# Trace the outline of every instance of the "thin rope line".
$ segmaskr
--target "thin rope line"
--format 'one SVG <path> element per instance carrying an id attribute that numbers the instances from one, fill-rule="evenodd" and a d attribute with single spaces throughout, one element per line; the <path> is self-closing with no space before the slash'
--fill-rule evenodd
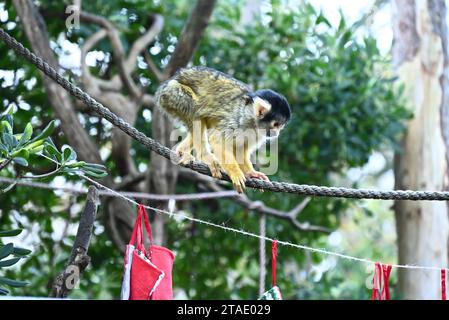
<path id="1" fill-rule="evenodd" d="M 139 199 L 144 199 L 160 201 L 168 201 L 172 200 L 179 201 L 188 201 L 201 200 L 232 197 L 239 196 L 236 191 L 229 190 L 229 191 L 208 192 L 187 194 L 165 194 L 163 195 L 139 192 L 117 191 L 121 194 L 128 197 Z M 25 180 L 27 177 L 25 176 L 21 179 L 16 179 L 0 177 L 0 183 L 14 183 L 18 185 L 43 189 L 56 190 L 81 194 L 87 194 L 87 190 L 64 186 L 55 186 L 50 184 L 38 182 L 33 182 Z M 106 191 L 99 191 L 99 196 L 116 197 L 114 194 Z M 48 159 L 53 160 L 47 157 L 45 157 Z"/>
<path id="2" fill-rule="evenodd" d="M 266 232 L 266 216 L 265 214 L 261 214 L 259 220 L 259 233 L 262 238 L 263 239 L 259 239 L 259 292 L 259 296 L 262 296 L 265 291 L 266 281 L 265 282 L 266 274 L 266 249 L 265 242 Z"/>
<path id="3" fill-rule="evenodd" d="M 26 48 L 14 38 L 10 36 L 7 32 L 0 28 L 0 38 L 5 44 L 34 65 L 51 79 L 56 82 L 73 96 L 85 103 L 87 107 L 137 141 L 148 149 L 176 163 L 178 158 L 173 151 L 153 139 L 148 137 L 97 101 L 79 87 L 67 80 L 44 60 L 36 55 Z M 279 192 L 303 195 L 327 197 L 362 199 L 403 200 L 426 200 L 445 201 L 449 200 L 449 192 L 445 191 L 380 190 L 358 189 L 320 186 L 261 180 L 257 179 L 247 179 L 245 183 L 247 187 L 268 190 L 274 192 Z M 186 165 L 181 165 L 203 174 L 211 176 L 210 169 L 203 163 L 194 161 Z M 222 180 L 230 181 L 228 176 L 224 174 Z"/>
<path id="4" fill-rule="evenodd" d="M 167 215 L 171 218 L 175 216 L 206 225 L 240 234 L 259 239 L 259 241 L 268 241 L 273 242 L 275 241 L 279 244 L 286 246 L 313 252 L 341 258 L 362 263 L 370 264 L 374 264 L 377 262 L 368 259 L 355 257 L 335 252 L 330 251 L 326 249 L 315 248 L 307 246 L 274 239 L 261 234 L 258 235 L 244 230 L 240 230 L 223 225 L 225 224 L 220 225 L 207 221 L 191 217 L 181 214 L 170 212 L 146 205 L 143 206 L 146 208 L 152 210 L 160 214 L 162 213 Z M 98 187 L 107 191 L 116 196 L 137 206 L 141 204 L 112 189 L 107 187 L 83 174 L 79 174 L 80 177 L 94 184 Z M 390 264 L 392 267 L 406 269 L 424 270 L 441 271 L 442 269 L 449 270 L 449 268 L 444 268 L 410 265 Z M 40 155 L 58 165 L 61 165 L 57 161 L 41 153 Z"/>
<path id="5" fill-rule="evenodd" d="M 277 244 L 322 254 L 367 264 L 374 264 L 378 261 L 373 261 L 368 259 L 355 257 L 348 255 L 335 252 L 320 248 L 315 248 L 303 245 L 293 243 L 255 234 L 241 229 L 237 229 L 225 226 L 224 224 L 221 225 L 207 221 L 177 213 L 170 212 L 150 206 L 144 205 L 145 208 L 152 210 L 160 214 L 162 213 L 172 217 L 177 217 L 209 226 L 232 232 L 266 241 L 272 242 L 276 240 Z M 90 178 L 84 175 L 79 176 L 99 187 L 117 195 L 119 197 L 135 205 L 140 205 L 140 203 L 128 198 Z M 413 265 L 390 264 L 394 268 L 422 270 L 436 271 L 441 272 L 441 269 L 449 270 L 449 268 L 434 267 Z"/>

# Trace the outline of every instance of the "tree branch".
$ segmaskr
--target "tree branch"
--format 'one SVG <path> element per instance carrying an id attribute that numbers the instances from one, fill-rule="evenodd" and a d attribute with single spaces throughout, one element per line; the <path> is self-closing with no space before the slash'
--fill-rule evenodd
<path id="1" fill-rule="evenodd" d="M 116 190 L 127 190 L 132 189 L 138 184 L 144 181 L 148 175 L 148 172 L 139 173 L 141 172 L 138 173 L 133 175 L 133 174 L 128 175 L 124 177 L 120 183 L 117 183 L 113 189 Z"/>
<path id="2" fill-rule="evenodd" d="M 200 41 L 207 26 L 216 3 L 216 0 L 198 0 L 191 12 L 187 22 L 182 31 L 181 35 L 178 39 L 178 43 L 174 52 L 164 72 L 165 77 L 168 78 L 174 74 L 176 70 L 187 65 Z"/>
<path id="3" fill-rule="evenodd" d="M 83 212 L 81 216 L 75 240 L 69 261 L 64 269 L 56 278 L 53 284 L 51 295 L 53 297 L 65 298 L 74 287 L 79 280 L 81 274 L 86 268 L 90 262 L 90 258 L 87 254 L 92 234 L 93 225 L 96 217 L 97 209 L 99 202 L 98 191 L 94 186 L 90 186 L 88 191 L 86 204 Z"/>
<path id="4" fill-rule="evenodd" d="M 134 92 L 133 98 L 137 99 L 138 102 L 149 108 L 152 108 L 154 104 L 154 97 L 144 92 L 146 90 L 139 90 L 138 86 L 135 84 L 130 75 L 135 68 L 137 58 L 156 37 L 162 29 L 163 25 L 163 17 L 155 13 L 152 26 L 140 37 L 132 45 L 128 58 L 122 59 L 122 63 L 118 64 L 119 70 L 119 75 L 115 75 L 106 81 L 92 76 L 89 77 L 95 80 L 100 89 L 110 91 L 120 91 L 124 84 L 131 94 Z M 121 56 L 120 52 L 124 52 L 123 47 L 117 34 L 117 30 L 106 18 L 85 12 L 80 12 L 80 19 L 82 22 L 95 24 L 104 29 L 104 33 L 100 38 L 109 35 L 114 49 L 114 56 Z M 57 12 L 41 8 L 40 12 L 44 17 L 49 18 L 67 19 L 68 14 L 63 12 Z M 94 45 L 89 45 L 89 50 L 86 50 L 86 54 Z M 93 40 L 94 44 L 102 39 Z M 111 28 L 112 33 L 108 33 Z M 87 47 L 87 43 L 83 46 Z"/>
<path id="5" fill-rule="evenodd" d="M 162 16 L 156 13 L 153 17 L 153 22 L 150 28 L 141 36 L 133 43 L 125 63 L 125 70 L 130 72 L 136 68 L 137 58 L 149 45 L 159 35 L 162 30 L 164 24 L 164 20 Z"/>
<path id="6" fill-rule="evenodd" d="M 129 99 L 121 93 L 102 89 L 102 88 L 107 87 L 111 88 L 115 86 L 112 82 L 103 80 L 95 77 L 90 73 L 89 68 L 86 64 L 86 56 L 96 43 L 105 37 L 107 33 L 106 29 L 101 29 L 87 39 L 81 49 L 81 62 L 82 78 L 86 91 L 109 108 L 113 112 L 122 116 L 130 123 L 134 123 L 136 116 L 137 107 L 136 100 Z M 123 150 L 129 150 L 131 143 L 130 138 L 125 134 L 116 128 L 113 128 L 112 151 L 113 156 L 121 175 L 133 174 L 137 171 L 133 162 L 132 158 L 129 153 Z"/>
<path id="7" fill-rule="evenodd" d="M 309 223 L 301 223 L 297 220 L 297 216 L 303 211 L 309 202 L 310 202 L 311 198 L 307 197 L 295 207 L 291 210 L 287 212 L 275 209 L 267 206 L 261 201 L 253 201 L 245 195 L 241 194 L 234 198 L 236 202 L 245 208 L 249 210 L 255 211 L 259 213 L 268 215 L 282 220 L 286 220 L 293 224 L 298 230 L 303 231 L 307 231 L 320 232 L 328 234 L 332 232 L 330 229 L 320 226 L 312 225 Z"/>
<path id="8" fill-rule="evenodd" d="M 161 31 L 163 27 L 163 18 L 159 14 L 154 15 L 154 21 L 151 27 L 140 37 L 133 43 L 127 58 L 126 58 L 123 46 L 120 39 L 118 30 L 104 17 L 85 12 L 81 12 L 80 19 L 84 22 L 95 24 L 103 28 L 110 39 L 113 51 L 113 56 L 118 67 L 120 79 L 116 76 L 107 81 L 96 79 L 99 87 L 110 90 L 120 90 L 123 84 L 133 98 L 137 101 L 136 106 L 142 104 L 151 108 L 154 104 L 154 97 L 146 93 L 140 88 L 136 84 L 132 78 L 131 73 L 136 68 L 137 62 L 137 57 L 142 53 Z M 85 55 L 93 45 L 105 36 L 104 32 L 100 31 L 100 34 L 95 34 L 90 38 L 90 42 L 85 44 Z"/>
<path id="9" fill-rule="evenodd" d="M 7 158 L 9 159 L 4 159 L 4 161 L 0 163 L 0 171 L 4 169 L 12 160 L 12 158 Z"/>
<path id="10" fill-rule="evenodd" d="M 159 82 L 161 82 L 165 80 L 165 76 L 163 72 L 158 69 L 158 68 L 153 61 L 147 51 L 146 53 L 145 51 L 144 56 L 145 62 L 147 63 L 148 69 L 150 72 L 154 74 Z"/>
<path id="11" fill-rule="evenodd" d="M 131 70 L 127 70 L 125 66 L 125 52 L 118 31 L 111 22 L 110 22 L 104 17 L 85 12 L 80 12 L 80 19 L 85 22 L 95 24 L 101 27 L 107 31 L 107 34 L 111 42 L 111 46 L 113 50 L 114 59 L 118 67 L 120 77 L 125 87 L 129 92 L 133 98 L 140 99 L 142 93 L 135 83 L 130 74 Z"/>
<path id="12" fill-rule="evenodd" d="M 105 29 L 101 29 L 95 33 L 88 38 L 81 47 L 81 67 L 83 84 L 88 87 L 92 90 L 99 91 L 100 87 L 106 87 L 111 90 L 114 89 L 119 90 L 119 87 L 115 88 L 111 85 L 111 81 L 105 81 L 92 75 L 90 72 L 89 68 L 86 63 L 86 57 L 88 52 L 101 40 L 107 35 L 107 31 Z"/>
<path id="13" fill-rule="evenodd" d="M 361 26 L 368 24 L 372 24 L 372 20 L 373 16 L 377 14 L 389 1 L 390 0 L 375 0 L 371 7 L 369 11 L 365 13 L 353 24 L 353 28 L 355 29 Z"/>
<path id="14" fill-rule="evenodd" d="M 267 206 L 261 201 L 254 201 L 250 199 L 244 194 L 239 194 L 232 198 L 244 208 L 257 212 L 261 214 L 265 214 L 279 219 L 286 220 L 293 224 L 298 229 L 301 231 L 312 231 L 316 232 L 331 233 L 330 229 L 320 226 L 312 225 L 308 223 L 300 223 L 297 219 L 298 215 L 303 211 L 312 198 L 308 197 L 306 198 L 291 210 L 286 212 L 287 211 L 278 210 Z M 205 176 L 187 169 L 181 168 L 179 171 L 179 177 L 182 179 L 188 179 L 188 180 L 203 184 L 208 190 L 215 191 L 222 191 L 227 189 L 217 184 L 215 180 L 209 176 Z"/>

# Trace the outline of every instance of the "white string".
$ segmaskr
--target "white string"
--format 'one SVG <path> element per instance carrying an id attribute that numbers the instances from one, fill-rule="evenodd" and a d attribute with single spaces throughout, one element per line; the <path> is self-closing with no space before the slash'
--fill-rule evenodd
<path id="1" fill-rule="evenodd" d="M 144 199 L 160 201 L 188 201 L 201 200 L 232 197 L 238 196 L 238 192 L 231 190 L 227 190 L 223 191 L 219 191 L 185 194 L 163 194 L 165 195 L 138 192 L 120 191 L 119 193 L 128 197 L 139 199 Z M 27 181 L 25 175 L 22 179 L 16 179 L 0 177 L 0 183 L 12 183 L 23 186 L 62 191 L 80 194 L 87 194 L 87 191 L 82 189 L 65 186 L 57 186 L 46 183 Z M 107 191 L 102 191 L 100 190 L 98 195 L 103 196 L 115 197 L 115 195 Z"/>
<path id="2" fill-rule="evenodd" d="M 177 213 L 173 213 L 146 205 L 143 206 L 146 208 L 152 210 L 160 214 L 161 213 L 165 214 L 171 217 L 178 217 L 209 226 L 251 237 L 271 242 L 275 241 L 275 239 L 268 237 L 233 228 L 203 220 Z M 333 256 L 352 261 L 369 264 L 374 264 L 377 262 L 368 259 L 355 257 L 348 255 L 335 252 L 325 249 L 315 248 L 303 245 L 280 240 L 276 240 L 277 244 L 322 254 L 326 255 Z M 111 189 L 84 175 L 79 176 L 92 183 L 98 187 L 106 190 L 127 201 L 136 205 L 142 205 L 137 202 Z M 423 270 L 436 271 L 440 272 L 442 269 L 449 270 L 449 268 L 436 267 L 412 265 L 391 264 L 391 266 L 395 268 L 408 269 Z"/>
<path id="3" fill-rule="evenodd" d="M 266 266 L 266 252 L 265 239 L 259 239 L 259 296 L 262 296 L 265 291 Z M 266 216 L 265 214 L 261 214 L 259 220 L 259 233 L 261 237 L 265 238 L 266 236 Z"/>
<path id="4" fill-rule="evenodd" d="M 181 214 L 171 212 L 145 205 L 143 206 L 146 208 L 152 210 L 160 214 L 161 213 L 168 215 L 170 218 L 174 217 L 178 217 L 209 226 L 251 237 L 271 242 L 275 242 L 275 239 L 241 230 L 225 226 L 224 224 L 220 225 L 207 221 L 191 217 Z M 377 262 L 368 259 L 356 257 L 331 251 L 321 248 L 315 248 L 280 240 L 276 240 L 277 244 L 322 254 L 367 264 L 374 264 Z M 111 189 L 88 177 L 82 174 L 78 175 L 88 181 L 89 181 L 98 187 L 108 191 L 114 195 L 136 205 L 141 205 L 141 204 L 112 189 Z M 449 268 L 436 267 L 412 265 L 390 264 L 394 268 L 417 270 L 425 270 L 441 272 L 442 269 L 449 270 Z M 48 157 L 43 154 L 39 154 L 43 157 L 59 165 L 61 165 L 56 161 Z"/>

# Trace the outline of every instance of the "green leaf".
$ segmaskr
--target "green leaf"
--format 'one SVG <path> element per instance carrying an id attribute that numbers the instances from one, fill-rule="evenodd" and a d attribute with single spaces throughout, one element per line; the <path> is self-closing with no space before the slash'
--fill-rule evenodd
<path id="1" fill-rule="evenodd" d="M 319 13 L 321 14 L 317 17 L 316 22 L 316 24 L 319 25 L 320 23 L 324 23 L 325 24 L 329 27 L 331 27 L 331 25 L 327 18 L 326 19 L 322 13 Z"/>
<path id="2" fill-rule="evenodd" d="M 5 114 L 4 119 L 9 123 L 12 128 L 14 127 L 13 119 L 12 114 L 13 116 L 13 108 L 10 108 L 7 112 L 7 114 Z"/>
<path id="3" fill-rule="evenodd" d="M 42 145 L 29 149 L 29 151 L 30 153 L 35 154 L 40 152 L 43 151 L 44 147 L 44 145 Z"/>
<path id="4" fill-rule="evenodd" d="M 97 178 L 102 178 L 108 175 L 107 172 L 98 173 L 96 172 L 86 170 L 82 170 L 89 176 L 91 176 Z"/>
<path id="5" fill-rule="evenodd" d="M 100 171 L 106 171 L 106 167 L 105 166 L 101 164 L 92 163 L 88 163 L 83 166 L 86 168 L 87 168 Z"/>
<path id="6" fill-rule="evenodd" d="M 34 149 L 43 145 L 45 141 L 45 139 L 39 139 L 41 140 L 37 140 L 26 145 L 24 148 L 28 150 Z"/>
<path id="7" fill-rule="evenodd" d="M 9 285 L 7 286 L 16 287 L 23 287 L 29 284 L 29 282 L 15 280 L 3 277 L 0 277 L 0 284 Z"/>
<path id="8" fill-rule="evenodd" d="M 12 253 L 13 253 L 14 247 L 12 243 L 9 243 L 0 248 L 0 260 L 8 256 Z"/>
<path id="9" fill-rule="evenodd" d="M 8 295 L 9 293 L 9 291 L 5 289 L 0 287 L 0 295 Z"/>
<path id="10" fill-rule="evenodd" d="M 12 229 L 14 230 L 10 230 L 0 231 L 0 237 L 10 237 L 19 235 L 22 231 L 24 229 Z"/>
<path id="11" fill-rule="evenodd" d="M 63 157 L 62 158 L 62 162 L 67 162 L 71 161 L 76 160 L 77 155 L 75 151 L 69 146 L 64 146 L 62 149 L 62 153 Z"/>
<path id="12" fill-rule="evenodd" d="M 5 112 L 7 113 L 6 118 L 11 124 L 12 125 L 13 125 L 12 122 L 13 122 L 12 118 L 13 119 L 12 117 L 14 113 L 14 109 L 15 108 L 11 107 Z"/>
<path id="13" fill-rule="evenodd" d="M 19 141 L 19 144 L 17 145 L 21 146 L 28 142 L 31 138 L 33 132 L 33 128 L 31 124 L 32 123 L 27 123 L 27 124 L 23 133 Z"/>
<path id="14" fill-rule="evenodd" d="M 16 157 L 12 159 L 13 162 L 19 165 L 26 167 L 28 166 L 28 161 L 25 159 L 21 157 Z"/>
<path id="15" fill-rule="evenodd" d="M 64 167 L 61 172 L 64 173 L 68 174 L 69 175 L 73 175 L 78 176 L 80 172 L 80 169 L 76 168 L 74 168 Z"/>
<path id="16" fill-rule="evenodd" d="M 17 139 L 11 134 L 7 133 L 3 133 L 2 136 L 3 143 L 5 144 L 8 149 L 9 150 L 13 149 L 17 144 Z"/>
<path id="17" fill-rule="evenodd" d="M 101 177 L 107 176 L 107 171 L 105 166 L 98 164 L 89 163 L 85 165 L 80 169 L 88 175 L 91 176 L 98 178 L 103 178 Z"/>
<path id="18" fill-rule="evenodd" d="M 53 144 L 47 144 L 44 149 L 51 157 L 59 162 L 62 162 L 62 156 L 61 154 Z"/>
<path id="19" fill-rule="evenodd" d="M 4 146 L 4 144 L 0 142 L 0 152 L 4 152 L 6 154 L 8 153 L 8 149 L 7 148 L 5 144 Z"/>
<path id="20" fill-rule="evenodd" d="M 343 47 L 350 41 L 352 36 L 352 31 L 350 30 L 346 30 L 348 31 L 345 31 L 340 40 L 340 45 Z"/>
<path id="21" fill-rule="evenodd" d="M 34 142 L 38 140 L 42 140 L 50 136 L 53 132 L 56 127 L 56 122 L 57 121 L 53 120 L 42 130 L 43 131 L 30 141 L 33 142 Z"/>
<path id="22" fill-rule="evenodd" d="M 73 162 L 69 164 L 66 164 L 66 167 L 69 168 L 81 168 L 86 165 L 86 162 L 82 161 L 75 161 L 77 162 Z"/>
<path id="23" fill-rule="evenodd" d="M 0 263 L 0 268 L 7 267 L 11 266 L 17 263 L 21 258 L 22 257 L 15 257 L 17 258 L 13 258 L 5 260 L 1 260 Z"/>
<path id="24" fill-rule="evenodd" d="M 25 159 L 28 159 L 30 154 L 30 151 L 24 148 L 19 149 L 21 150 L 16 151 L 11 154 L 11 157 L 21 157 Z"/>
<path id="25" fill-rule="evenodd" d="M 8 121 L 2 120 L 0 124 L 0 128 L 2 132 L 5 132 L 12 135 L 13 134 L 13 130 L 11 125 Z"/>
<path id="26" fill-rule="evenodd" d="M 13 254 L 17 256 L 22 256 L 20 257 L 28 255 L 32 252 L 31 250 L 22 248 L 14 247 Z"/>

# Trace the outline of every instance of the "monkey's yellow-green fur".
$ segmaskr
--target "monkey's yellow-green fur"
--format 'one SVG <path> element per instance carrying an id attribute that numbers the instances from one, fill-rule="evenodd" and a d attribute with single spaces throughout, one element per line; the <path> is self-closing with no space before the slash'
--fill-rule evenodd
<path id="1" fill-rule="evenodd" d="M 171 116 L 185 124 L 189 132 L 187 136 L 176 148 L 181 163 L 187 163 L 194 159 L 191 153 L 194 148 L 197 157 L 209 166 L 214 177 L 221 178 L 221 168 L 226 172 L 232 181 L 237 191 L 242 192 L 245 187 L 245 176 L 259 174 L 259 178 L 267 178 L 261 173 L 255 171 L 250 160 L 250 154 L 261 144 L 257 139 L 241 144 L 236 143 L 236 130 L 254 129 L 256 127 L 254 106 L 252 102 L 251 91 L 247 85 L 225 74 L 215 70 L 203 67 L 194 67 L 180 70 L 175 76 L 162 84 L 156 93 L 156 101 L 158 106 Z M 240 151 L 243 155 L 240 161 L 237 155 Z"/>

